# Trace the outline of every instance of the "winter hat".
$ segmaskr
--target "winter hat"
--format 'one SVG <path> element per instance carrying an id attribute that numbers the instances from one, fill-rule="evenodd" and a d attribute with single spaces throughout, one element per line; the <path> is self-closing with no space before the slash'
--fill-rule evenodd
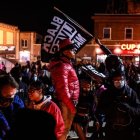
<path id="1" fill-rule="evenodd" d="M 112 54 L 110 54 L 110 56 L 109 54 L 105 60 L 105 64 L 106 68 L 109 73 L 110 77 L 112 74 L 119 73 L 121 74 L 122 72 L 124 75 L 125 71 L 125 68 L 121 59 L 119 59 L 121 58 L 116 55 Z"/>
<path id="2" fill-rule="evenodd" d="M 69 38 L 68 38 L 61 40 L 59 44 L 59 51 L 62 52 L 66 50 L 69 50 L 75 48 L 75 44 L 73 43 L 72 42 Z"/>

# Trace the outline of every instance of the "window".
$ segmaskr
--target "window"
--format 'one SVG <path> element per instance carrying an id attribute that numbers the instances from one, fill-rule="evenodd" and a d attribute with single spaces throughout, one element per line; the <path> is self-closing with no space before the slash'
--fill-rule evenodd
<path id="1" fill-rule="evenodd" d="M 6 39 L 6 44 L 13 44 L 13 39 L 14 41 L 13 34 L 12 32 L 8 32 L 6 33 L 6 37 L 7 41 Z"/>
<path id="2" fill-rule="evenodd" d="M 23 40 L 22 38 L 21 43 L 22 48 L 23 47 L 27 47 L 28 45 L 28 41 L 27 40 Z"/>
<path id="3" fill-rule="evenodd" d="M 25 40 L 24 42 L 25 44 L 23 45 L 27 47 L 27 40 Z"/>
<path id="4" fill-rule="evenodd" d="M 125 39 L 133 39 L 133 28 L 125 28 Z"/>
<path id="5" fill-rule="evenodd" d="M 0 30 L 0 44 L 3 44 L 3 30 Z"/>
<path id="6" fill-rule="evenodd" d="M 109 28 L 103 28 L 103 38 L 106 39 L 111 39 L 111 28 L 107 27 Z"/>

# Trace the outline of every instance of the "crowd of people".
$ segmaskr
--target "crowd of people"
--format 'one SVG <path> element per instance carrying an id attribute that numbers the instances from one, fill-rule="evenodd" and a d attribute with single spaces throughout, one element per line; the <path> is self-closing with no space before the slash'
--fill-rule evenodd
<path id="1" fill-rule="evenodd" d="M 40 60 L 30 63 L 28 60 L 26 64 L 22 66 L 17 62 L 8 74 L 4 69 L 0 76 L 0 140 L 15 140 L 30 139 L 65 140 L 69 140 L 69 132 L 71 129 L 76 132 L 80 140 L 87 140 L 88 125 L 91 120 L 93 121 L 93 133 L 89 140 L 107 140 L 111 139 L 116 140 L 120 139 L 135 140 L 140 139 L 140 91 L 139 93 L 140 85 L 140 81 L 139 77 L 140 71 L 135 65 L 125 65 L 118 56 L 112 54 L 109 50 L 104 47 L 98 39 L 95 40 L 98 45 L 102 48 L 107 55 L 105 62 L 101 63 L 98 67 L 90 63 L 84 62 L 75 66 L 75 61 L 74 44 L 67 38 L 59 42 L 59 50 L 50 61 L 48 65 L 42 65 Z M 97 80 L 86 73 L 81 68 L 82 65 L 91 65 L 94 67 L 100 72 L 106 75 L 106 78 L 101 81 L 103 82 Z"/>

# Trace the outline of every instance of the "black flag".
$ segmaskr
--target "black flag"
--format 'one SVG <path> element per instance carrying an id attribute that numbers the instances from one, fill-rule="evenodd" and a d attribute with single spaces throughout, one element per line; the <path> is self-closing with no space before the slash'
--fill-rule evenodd
<path id="1" fill-rule="evenodd" d="M 89 64 L 90 65 L 83 65 L 81 66 L 81 70 L 85 72 L 91 79 L 96 80 L 99 82 L 101 82 L 106 79 L 106 76 L 102 73 L 98 72 L 93 66 Z"/>
<path id="2" fill-rule="evenodd" d="M 93 37 L 90 33 L 81 26 L 75 21 L 64 13 L 55 7 L 54 7 L 53 11 L 53 15 L 50 22 L 49 23 L 46 33 L 44 37 L 44 40 L 41 47 L 41 60 L 44 62 L 49 62 L 49 61 L 59 49 L 59 45 L 60 40 L 62 40 L 66 38 L 70 38 L 73 43 L 75 43 L 75 47 L 74 49 L 75 53 L 78 53 L 84 45 L 90 41 Z"/>

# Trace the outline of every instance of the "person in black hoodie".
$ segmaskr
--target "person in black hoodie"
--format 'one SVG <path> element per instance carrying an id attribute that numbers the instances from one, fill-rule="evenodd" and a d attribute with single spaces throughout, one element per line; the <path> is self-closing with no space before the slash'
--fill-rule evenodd
<path id="1" fill-rule="evenodd" d="M 98 101 L 97 111 L 96 112 L 97 114 L 102 113 L 106 114 L 105 115 L 106 121 L 106 129 L 105 140 L 111 139 L 114 140 L 122 139 L 133 140 L 133 139 L 136 140 L 136 138 L 134 135 L 135 128 L 138 123 L 138 119 L 140 116 L 140 102 L 137 96 L 137 94 L 133 89 L 129 87 L 126 81 L 125 74 L 125 72 L 120 70 L 121 71 L 117 70 L 117 71 L 112 72 L 110 77 L 110 85 L 108 85 L 107 90 L 106 90 L 102 92 Z"/>

